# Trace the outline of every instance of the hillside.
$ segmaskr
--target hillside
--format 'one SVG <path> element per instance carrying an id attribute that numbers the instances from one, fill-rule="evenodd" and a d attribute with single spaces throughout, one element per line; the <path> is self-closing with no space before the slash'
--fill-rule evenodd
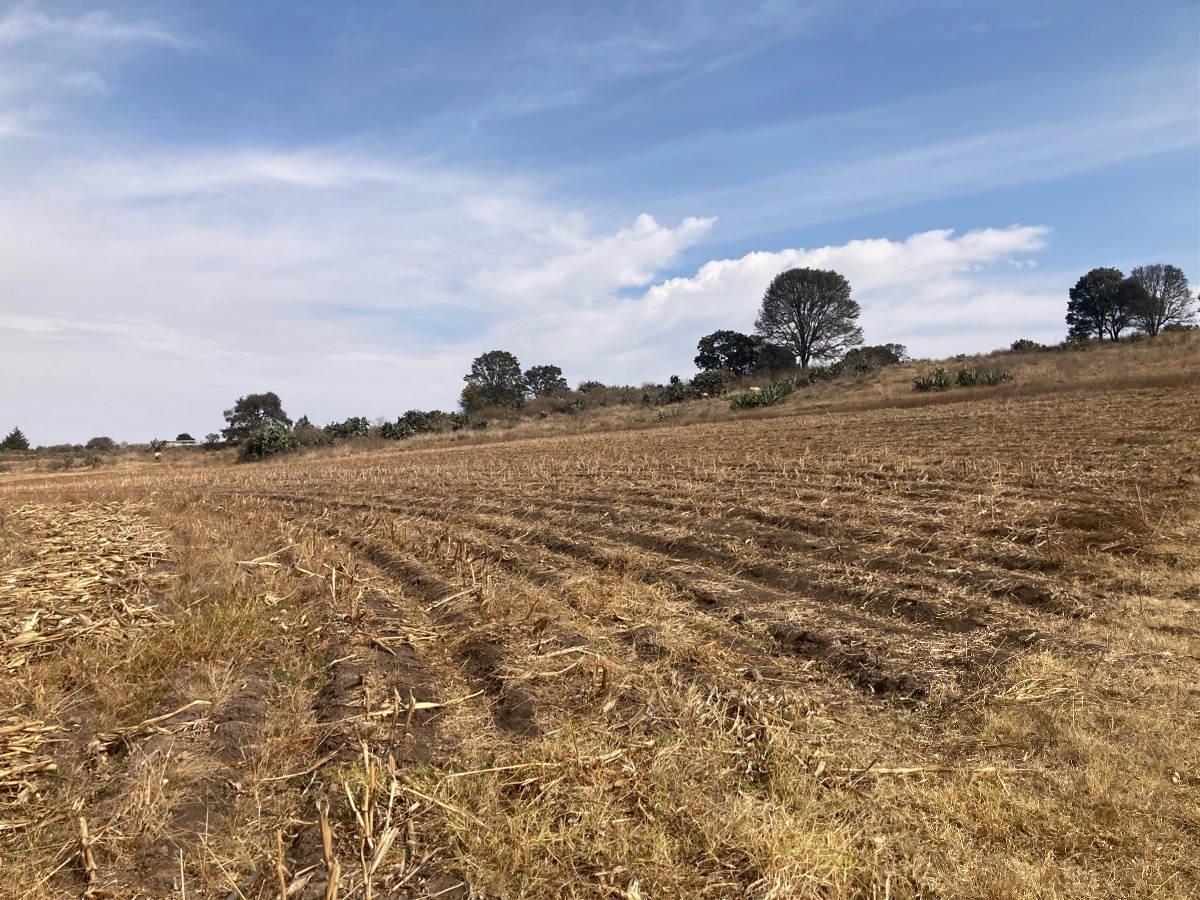
<path id="1" fill-rule="evenodd" d="M 619 405 L 410 442 L 339 447 L 252 465 L 193 450 L 63 473 L 29 469 L 0 475 L 0 869 L 0 897 L 304 897 L 1188 897 L 1200 892 L 1200 750 L 1193 739 L 1200 715 L 1200 359 L 1194 333 L 1151 344 L 946 363 L 1010 368 L 1015 380 L 1002 386 L 917 395 L 911 381 L 933 364 L 915 363 L 798 391 L 774 408 L 739 414 L 723 399 L 697 400 L 663 423 Z"/>

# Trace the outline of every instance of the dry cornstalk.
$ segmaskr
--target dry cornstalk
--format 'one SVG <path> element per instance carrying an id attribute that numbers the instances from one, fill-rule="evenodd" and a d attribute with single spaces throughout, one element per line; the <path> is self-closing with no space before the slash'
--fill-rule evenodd
<path id="1" fill-rule="evenodd" d="M 81 856 L 86 881 L 89 887 L 94 883 L 96 876 L 96 868 L 91 848 L 91 841 L 85 816 L 80 816 L 79 821 Z"/>

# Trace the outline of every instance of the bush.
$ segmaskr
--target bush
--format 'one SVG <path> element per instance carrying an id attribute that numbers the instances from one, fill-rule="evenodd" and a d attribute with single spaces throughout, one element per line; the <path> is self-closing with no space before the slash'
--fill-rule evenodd
<path id="1" fill-rule="evenodd" d="M 654 402 L 658 405 L 665 405 L 682 402 L 696 398 L 699 394 L 693 387 L 691 383 L 685 383 L 678 376 L 672 375 L 667 385 L 660 387 Z"/>
<path id="2" fill-rule="evenodd" d="M 691 381 L 691 386 L 696 393 L 716 396 L 725 393 L 733 376 L 727 369 L 716 369 L 697 374 Z"/>
<path id="3" fill-rule="evenodd" d="M 85 446 L 86 450 L 98 453 L 111 452 L 116 449 L 116 444 L 114 440 L 109 437 L 103 436 L 98 436 L 88 440 Z"/>
<path id="4" fill-rule="evenodd" d="M 245 442 L 243 448 L 243 456 L 250 460 L 260 460 L 273 455 L 294 451 L 299 448 L 300 444 L 295 434 L 291 429 L 281 425 L 275 425 L 258 431 L 251 435 Z"/>
<path id="5" fill-rule="evenodd" d="M 839 362 L 828 366 L 811 366 L 807 372 L 807 379 L 809 383 L 815 383 L 823 381 L 831 381 L 836 379 L 841 375 L 845 368 L 843 363 Z"/>
<path id="6" fill-rule="evenodd" d="M 918 391 L 946 391 L 952 386 L 952 379 L 949 373 L 945 368 L 939 367 L 933 372 L 914 380 L 914 389 Z"/>
<path id="7" fill-rule="evenodd" d="M 1006 370 L 1001 371 L 997 370 L 986 370 L 978 374 L 978 379 L 977 383 L 987 386 L 996 386 L 1003 382 L 1013 380 L 1013 374 Z"/>
<path id="8" fill-rule="evenodd" d="M 380 436 L 393 440 L 406 439 L 420 434 L 441 432 L 452 427 L 462 427 L 468 423 L 468 417 L 463 413 L 446 413 L 440 410 L 424 411 L 414 409 L 406 412 L 393 423 L 385 423 L 380 429 Z"/>
<path id="9" fill-rule="evenodd" d="M 602 389 L 606 386 L 602 382 L 591 380 L 580 383 L 577 389 L 579 393 L 588 393 L 598 389 Z"/>
<path id="10" fill-rule="evenodd" d="M 1053 347 L 1028 339 L 1018 339 L 1011 344 L 1010 350 L 1016 352 L 1046 352 L 1054 349 Z"/>
<path id="11" fill-rule="evenodd" d="M 350 417 L 340 423 L 331 423 L 325 426 L 323 431 L 326 436 L 335 441 L 340 439 L 370 436 L 370 421 L 364 417 Z"/>
<path id="12" fill-rule="evenodd" d="M 804 382 L 799 378 L 785 378 L 779 379 L 760 389 L 741 393 L 733 397 L 731 401 L 731 407 L 735 409 L 742 409 L 771 406 L 790 394 Z"/>

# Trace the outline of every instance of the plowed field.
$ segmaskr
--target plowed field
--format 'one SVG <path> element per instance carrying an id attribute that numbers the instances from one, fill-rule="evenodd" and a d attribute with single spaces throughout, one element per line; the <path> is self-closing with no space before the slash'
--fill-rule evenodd
<path id="1" fill-rule="evenodd" d="M 0 866 L 0 896 L 225 897 L 998 897 L 1191 896 L 1200 891 L 1200 485 L 1200 389 L 1183 385 L 748 420 L 597 435 L 196 468 L 146 465 L 127 471 L 0 481 L 5 686 L 0 696 Z"/>

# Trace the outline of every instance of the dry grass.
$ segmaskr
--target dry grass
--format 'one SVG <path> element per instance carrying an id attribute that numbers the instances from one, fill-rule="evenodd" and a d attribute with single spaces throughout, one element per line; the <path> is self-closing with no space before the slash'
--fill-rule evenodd
<path id="1" fill-rule="evenodd" d="M 1181 356 L 1155 388 L 1122 381 L 1115 362 L 1090 387 L 969 394 L 950 404 L 883 405 L 869 395 L 762 416 L 665 428 L 308 457 L 255 465 L 130 465 L 68 478 L 8 475 L 0 484 L 0 583 L 13 586 L 0 611 L 8 678 L 0 695 L 0 866 L 8 873 L 0 897 L 252 897 L 1188 897 L 1200 892 L 1200 754 L 1194 738 L 1200 718 L 1200 491 L 1191 475 L 1200 438 L 1195 369 Z"/>

